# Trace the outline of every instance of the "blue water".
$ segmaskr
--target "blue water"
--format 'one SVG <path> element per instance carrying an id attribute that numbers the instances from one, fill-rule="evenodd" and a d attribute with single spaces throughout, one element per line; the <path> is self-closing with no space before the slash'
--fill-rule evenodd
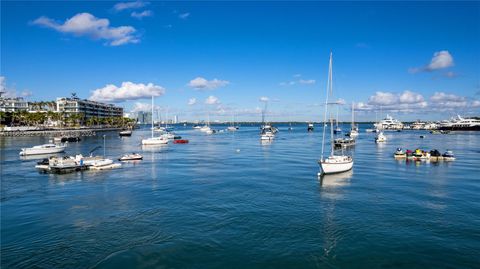
<path id="1" fill-rule="evenodd" d="M 132 137 L 119 138 L 115 132 L 106 133 L 106 155 L 115 159 L 124 153 L 138 152 L 144 155 L 144 161 L 126 164 L 121 169 L 106 171 L 87 171 L 61 175 L 38 173 L 34 167 L 36 160 L 20 160 L 18 154 L 20 148 L 47 142 L 48 138 L 33 137 L 15 138 L 0 138 L 1 154 L 1 268 L 475 268 L 479 268 L 480 242 L 480 133 L 461 133 L 445 135 L 431 135 L 424 131 L 388 132 L 388 143 L 381 145 L 374 144 L 374 134 L 363 132 L 371 126 L 363 125 L 354 152 L 355 163 L 352 172 L 318 178 L 321 135 L 319 125 L 313 133 L 307 133 L 305 125 L 298 125 L 290 132 L 285 125 L 271 144 L 260 144 L 258 126 L 243 127 L 236 133 L 221 133 L 209 136 L 188 127 L 178 126 L 175 132 L 190 140 L 189 144 L 170 144 L 166 146 L 142 148 L 139 140 L 150 135 L 148 129 L 136 130 Z M 452 149 L 458 160 L 448 163 L 418 163 L 393 160 L 392 154 L 398 146 L 405 148 Z M 67 154 L 85 153 L 104 142 L 100 134 L 69 145 Z M 420 139 L 419 134 L 426 134 L 426 139 Z"/>

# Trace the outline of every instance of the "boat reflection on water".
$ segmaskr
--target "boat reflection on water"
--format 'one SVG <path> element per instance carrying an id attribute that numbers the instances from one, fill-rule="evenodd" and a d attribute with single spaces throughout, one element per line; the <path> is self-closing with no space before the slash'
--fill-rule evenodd
<path id="1" fill-rule="evenodd" d="M 152 152 L 159 152 L 164 151 L 168 148 L 168 144 L 159 144 L 157 145 L 142 145 L 142 149 L 143 151 Z"/>
<path id="2" fill-rule="evenodd" d="M 45 154 L 29 155 L 19 156 L 21 160 L 27 161 L 30 160 L 37 160 L 48 159 L 51 157 L 59 157 L 65 155 L 63 154 L 54 153 L 52 154 Z"/>
<path id="3" fill-rule="evenodd" d="M 259 140 L 261 141 L 261 145 L 264 146 L 268 146 L 272 144 L 273 143 L 273 139 L 269 140 Z"/>
<path id="4" fill-rule="evenodd" d="M 339 187 L 348 185 L 353 175 L 353 169 L 342 173 L 318 175 L 318 178 L 322 187 L 322 188 L 329 187 Z"/>

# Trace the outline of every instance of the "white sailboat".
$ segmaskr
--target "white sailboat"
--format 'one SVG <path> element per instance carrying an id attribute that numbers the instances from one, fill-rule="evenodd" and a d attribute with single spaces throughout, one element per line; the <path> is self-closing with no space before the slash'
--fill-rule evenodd
<path id="1" fill-rule="evenodd" d="M 334 134 L 338 134 L 342 133 L 342 129 L 340 128 L 338 124 L 339 124 L 339 107 L 337 104 L 336 120 L 336 129 L 334 130 Z"/>
<path id="2" fill-rule="evenodd" d="M 232 117 L 232 121 L 231 126 L 227 127 L 227 130 L 230 131 L 236 131 L 240 128 L 239 127 L 235 125 L 235 115 L 233 112 Z"/>
<path id="3" fill-rule="evenodd" d="M 351 128 L 350 132 L 346 135 L 352 138 L 356 138 L 359 135 L 358 128 L 359 127 L 355 126 L 354 121 L 354 104 L 352 101 L 352 119 Z"/>
<path id="4" fill-rule="evenodd" d="M 330 127 L 331 135 L 330 133 L 331 143 L 331 151 L 330 156 L 324 159 L 325 137 L 325 132 L 327 124 L 328 100 L 329 95 L 333 93 L 332 78 L 332 54 L 331 52 L 329 63 L 329 71 L 327 87 L 327 92 L 325 105 L 323 133 L 322 136 L 322 148 L 321 157 L 318 162 L 320 166 L 321 170 L 321 174 L 331 174 L 343 172 L 351 170 L 353 166 L 353 158 L 344 154 L 338 155 L 335 154 L 334 147 L 333 122 L 330 116 Z"/>
<path id="5" fill-rule="evenodd" d="M 159 145 L 166 144 L 168 143 L 168 139 L 166 139 L 163 137 L 154 137 L 154 125 L 153 116 L 154 98 L 152 94 L 152 123 L 151 134 L 151 138 L 142 139 L 142 145 Z"/>
<path id="6" fill-rule="evenodd" d="M 34 155 L 49 154 L 53 154 L 57 153 L 64 152 L 66 148 L 66 144 L 42 144 L 44 145 L 40 145 L 29 148 L 22 148 L 21 152 L 18 154 L 21 156 Z"/>

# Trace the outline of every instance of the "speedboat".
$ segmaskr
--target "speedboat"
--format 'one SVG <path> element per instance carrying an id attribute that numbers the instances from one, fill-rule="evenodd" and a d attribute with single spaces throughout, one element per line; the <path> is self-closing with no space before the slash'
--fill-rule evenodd
<path id="1" fill-rule="evenodd" d="M 324 160 L 320 160 L 319 163 L 322 170 L 322 174 L 331 174 L 343 172 L 347 171 L 352 169 L 353 165 L 353 158 L 350 156 L 336 155 L 332 155 L 330 156 Z"/>
<path id="2" fill-rule="evenodd" d="M 338 127 L 334 130 L 334 134 L 338 134 L 342 133 L 342 129 Z"/>
<path id="3" fill-rule="evenodd" d="M 120 168 L 122 164 L 118 163 L 114 163 L 113 160 L 109 159 L 103 159 L 93 163 L 89 168 L 89 169 L 98 170 L 102 170 Z"/>
<path id="4" fill-rule="evenodd" d="M 407 154 L 401 149 L 403 148 L 397 148 L 396 152 L 394 154 L 394 158 L 398 159 L 402 159 L 407 157 Z"/>
<path id="5" fill-rule="evenodd" d="M 118 160 L 121 161 L 125 161 L 142 160 L 143 158 L 143 156 L 137 153 L 134 153 L 130 154 L 126 154 L 119 158 Z"/>
<path id="6" fill-rule="evenodd" d="M 194 125 L 193 128 L 194 129 L 201 129 L 202 127 L 198 125 Z"/>
<path id="7" fill-rule="evenodd" d="M 240 128 L 236 126 L 230 126 L 226 128 L 228 129 L 226 130 L 231 131 L 236 131 Z"/>
<path id="8" fill-rule="evenodd" d="M 375 142 L 377 143 L 386 142 L 387 140 L 387 139 L 383 132 L 380 132 L 375 138 Z"/>
<path id="9" fill-rule="evenodd" d="M 455 155 L 454 157 L 453 151 L 449 150 L 448 150 L 442 155 L 445 161 L 451 161 L 455 160 Z"/>
<path id="10" fill-rule="evenodd" d="M 44 145 L 39 145 L 29 148 L 22 148 L 21 152 L 18 154 L 21 156 L 29 155 L 46 154 L 52 154 L 57 153 L 64 152 L 66 148 L 66 145 L 62 144 L 42 144 Z"/>
<path id="11" fill-rule="evenodd" d="M 185 139 L 176 139 L 172 142 L 175 144 L 185 144 L 189 143 L 189 140 Z"/>

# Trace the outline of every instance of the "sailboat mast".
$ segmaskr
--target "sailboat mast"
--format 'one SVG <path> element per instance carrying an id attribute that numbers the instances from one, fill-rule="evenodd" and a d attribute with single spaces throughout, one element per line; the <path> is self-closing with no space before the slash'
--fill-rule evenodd
<path id="1" fill-rule="evenodd" d="M 336 120 L 336 128 L 338 129 L 339 114 L 339 106 L 337 103 L 337 107 Z"/>
<path id="2" fill-rule="evenodd" d="M 352 121 L 351 125 L 353 125 L 351 127 L 353 131 L 354 128 L 354 104 L 352 101 Z"/>
<path id="3" fill-rule="evenodd" d="M 329 71 L 327 83 L 326 98 L 325 103 L 325 107 L 323 123 L 322 145 L 321 155 L 321 159 L 323 162 L 324 157 L 325 139 L 325 131 L 327 124 L 327 120 L 328 102 L 329 92 L 331 88 L 331 82 L 332 62 L 332 53 L 330 54 L 329 65 Z"/>
<path id="4" fill-rule="evenodd" d="M 152 108 L 151 119 L 151 136 L 153 139 L 154 133 L 153 135 L 154 129 L 153 113 L 154 111 L 154 98 L 152 94 L 151 103 Z"/>

